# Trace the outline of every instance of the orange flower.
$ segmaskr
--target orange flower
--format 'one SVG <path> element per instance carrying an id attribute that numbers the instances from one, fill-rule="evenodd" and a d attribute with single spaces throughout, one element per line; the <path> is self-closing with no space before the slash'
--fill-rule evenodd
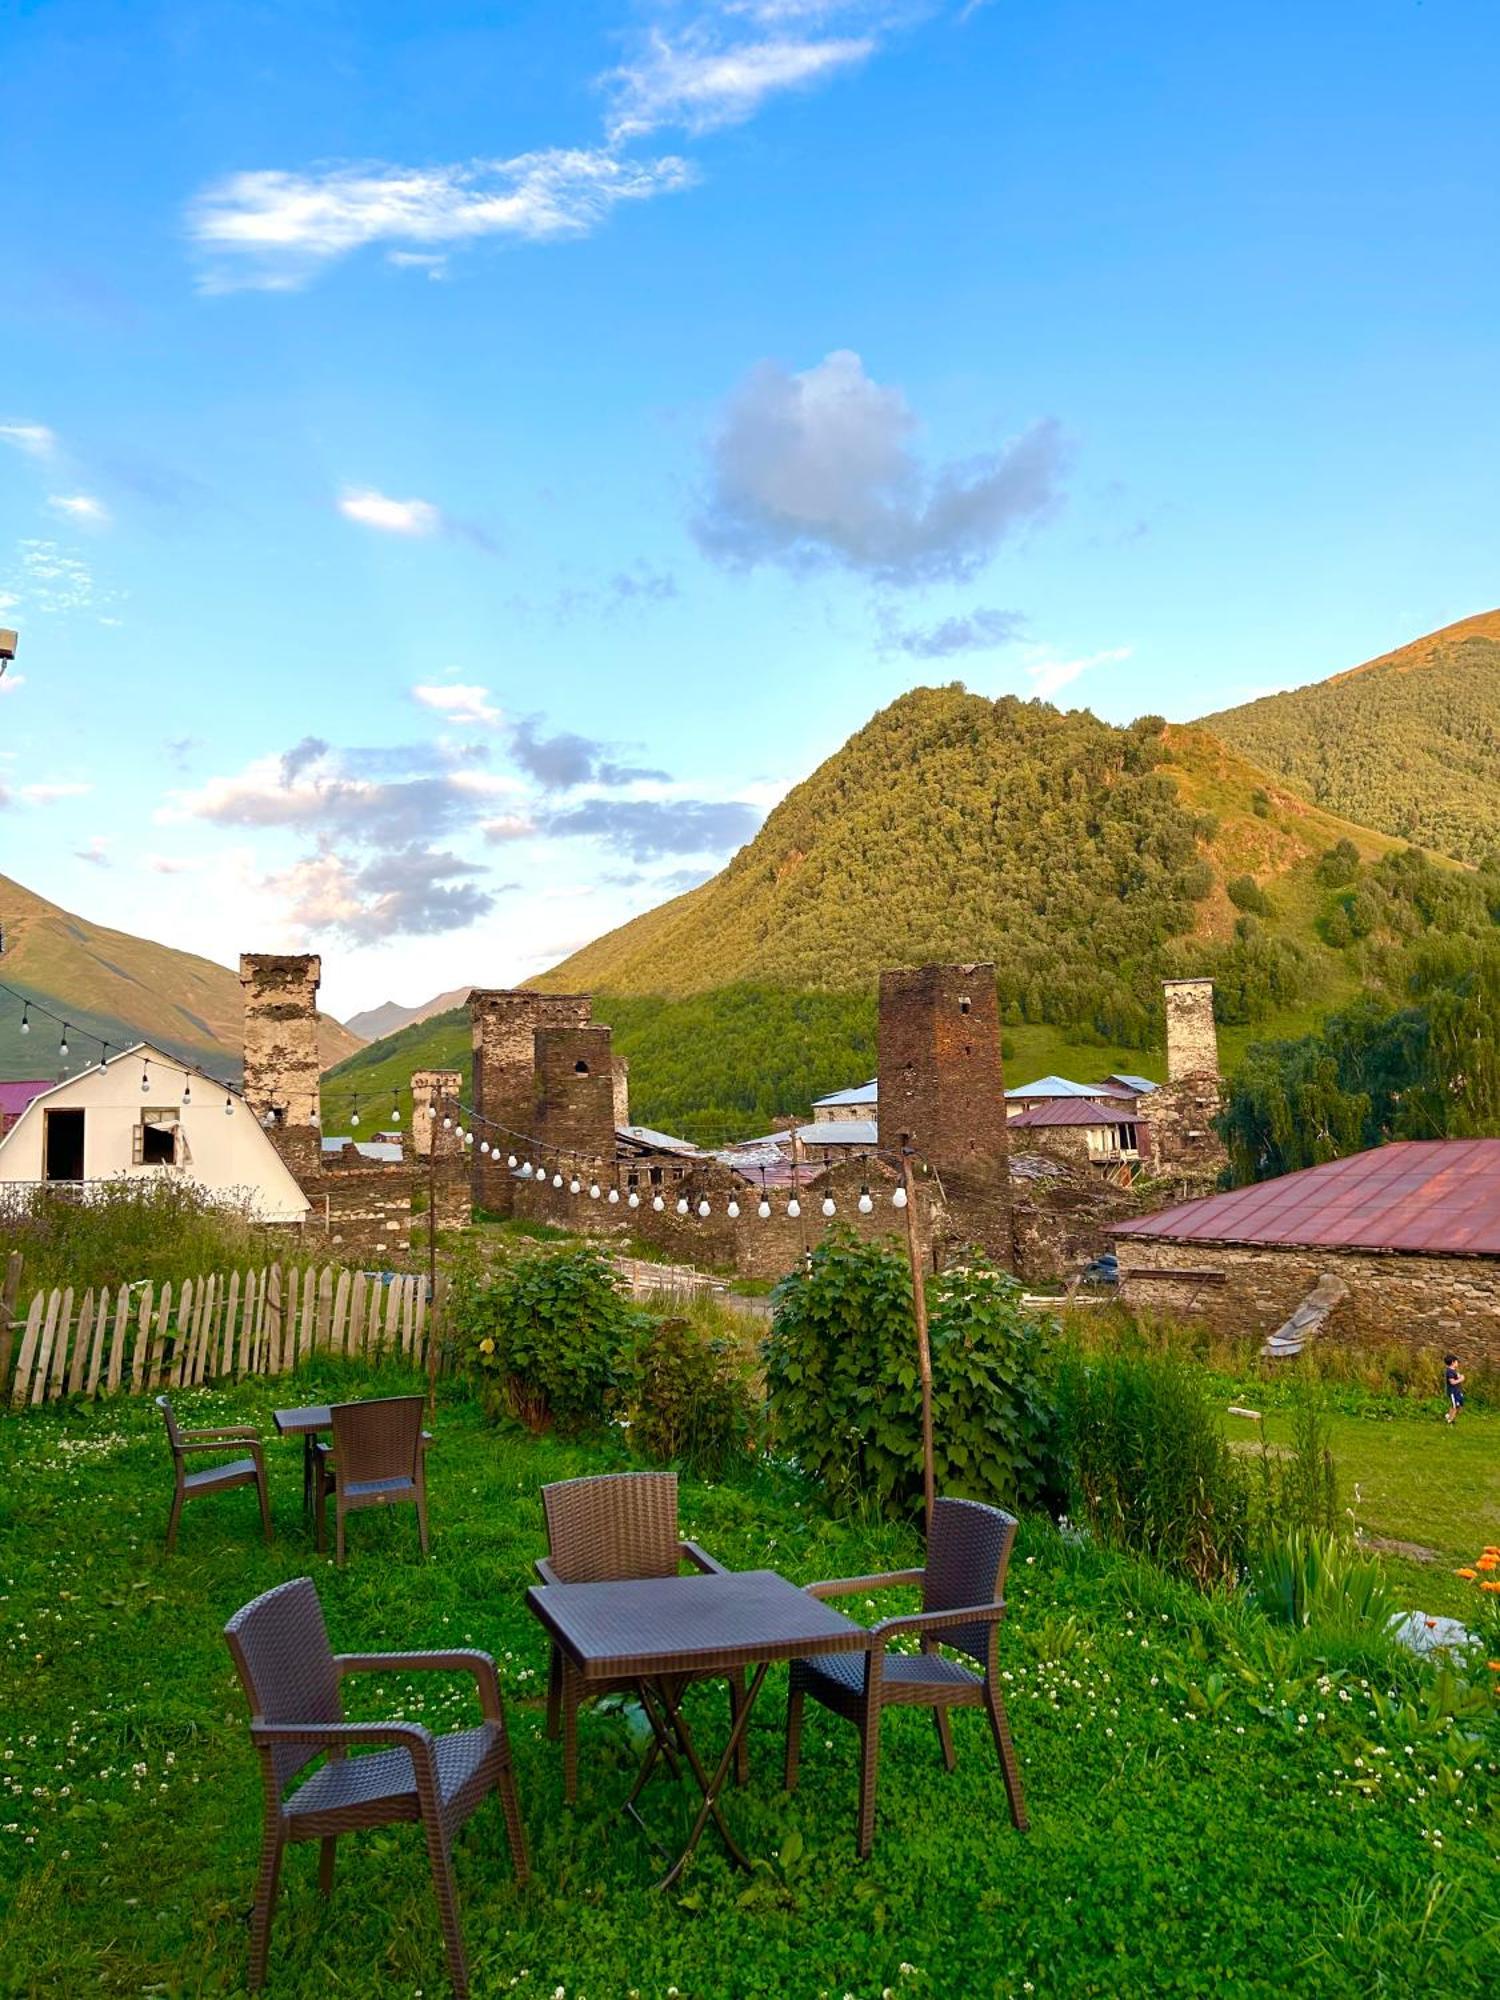
<path id="1" fill-rule="evenodd" d="M 1500 1593 L 1500 1581 L 1490 1581 L 1486 1580 L 1480 1582 L 1479 1588 L 1484 1591 L 1494 1593 Z"/>
<path id="2" fill-rule="evenodd" d="M 1500 1660 L 1492 1660 L 1487 1663 L 1489 1670 L 1500 1675 Z"/>
<path id="3" fill-rule="evenodd" d="M 1455 1570 L 1455 1575 L 1460 1578 L 1467 1580 L 1475 1580 L 1477 1574 L 1474 1568 L 1470 1567 L 1463 1567 Z"/>

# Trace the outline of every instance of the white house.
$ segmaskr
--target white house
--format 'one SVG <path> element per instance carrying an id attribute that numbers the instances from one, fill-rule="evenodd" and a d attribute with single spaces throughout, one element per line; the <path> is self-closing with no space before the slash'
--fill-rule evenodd
<path id="1" fill-rule="evenodd" d="M 236 1090 L 184 1068 L 151 1045 L 140 1044 L 36 1095 L 0 1141 L 0 1185 L 81 1184 L 170 1174 L 213 1195 L 245 1202 L 265 1222 L 296 1222 L 304 1218 L 311 1206 L 279 1154 Z"/>

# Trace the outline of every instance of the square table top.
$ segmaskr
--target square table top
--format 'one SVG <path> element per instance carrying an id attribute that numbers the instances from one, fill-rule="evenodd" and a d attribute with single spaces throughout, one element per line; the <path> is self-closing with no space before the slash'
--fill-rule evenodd
<path id="1" fill-rule="evenodd" d="M 284 1435 L 307 1434 L 332 1428 L 332 1415 L 330 1406 L 307 1406 L 273 1411 L 273 1422 L 278 1433 Z"/>
<path id="2" fill-rule="evenodd" d="M 579 1669 L 585 1681 L 727 1671 L 745 1665 L 815 1653 L 859 1651 L 870 1643 L 865 1630 L 772 1570 L 530 1587 L 527 1605 Z"/>

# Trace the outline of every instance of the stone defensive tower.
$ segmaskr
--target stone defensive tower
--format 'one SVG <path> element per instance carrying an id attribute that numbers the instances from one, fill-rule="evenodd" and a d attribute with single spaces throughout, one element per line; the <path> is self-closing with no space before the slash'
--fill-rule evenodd
<path id="1" fill-rule="evenodd" d="M 1011 1261 L 1007 1127 L 994 964 L 932 965 L 881 973 L 878 1024 L 878 1138 L 881 1151 L 896 1156 L 906 1141 L 941 1178 L 955 1229 L 1007 1264 Z"/>
<path id="2" fill-rule="evenodd" d="M 1213 1005 L 1213 982 L 1205 977 L 1164 981 L 1168 1083 L 1145 1097 L 1139 1106 L 1152 1135 L 1155 1170 L 1196 1183 L 1212 1184 L 1227 1161 L 1227 1151 L 1213 1124 L 1224 1108 Z"/>
<path id="3" fill-rule="evenodd" d="M 512 1214 L 514 1184 L 506 1163 L 510 1150 L 522 1151 L 510 1134 L 534 1136 L 537 1104 L 535 1037 L 539 1027 L 585 1027 L 591 1019 L 591 1001 L 587 995 L 557 995 L 518 990 L 474 988 L 468 998 L 473 1054 L 473 1100 L 476 1113 L 492 1125 L 479 1125 L 479 1137 L 488 1138 L 494 1151 L 484 1156 L 476 1143 L 472 1157 L 472 1191 L 475 1204 L 503 1217 Z"/>
<path id="4" fill-rule="evenodd" d="M 455 1121 L 463 1087 L 460 1071 L 424 1070 L 413 1073 L 410 1080 L 413 1102 L 411 1133 L 413 1152 L 416 1158 L 426 1161 L 435 1146 L 439 1159 L 456 1158 L 463 1149 L 457 1134 L 457 1125 L 446 1131 L 442 1128 L 443 1107 L 451 1107 Z"/>
<path id="5" fill-rule="evenodd" d="M 320 1088 L 317 1000 L 322 965 L 317 955 L 241 954 L 239 975 L 244 997 L 244 1094 L 247 1107 L 267 1128 L 282 1155 L 299 1179 L 321 1171 Z"/>
<path id="6" fill-rule="evenodd" d="M 615 1087 L 609 1027 L 592 1023 L 579 1026 L 539 1026 L 534 1034 L 535 1114 L 530 1131 L 567 1157 L 562 1163 L 565 1172 L 570 1160 L 587 1180 L 591 1168 L 612 1171 L 615 1149 Z"/>
<path id="7" fill-rule="evenodd" d="M 1212 980 L 1203 978 L 1165 980 L 1166 1038 L 1168 1081 L 1173 1083 L 1192 1077 L 1220 1077 L 1214 1010 Z"/>

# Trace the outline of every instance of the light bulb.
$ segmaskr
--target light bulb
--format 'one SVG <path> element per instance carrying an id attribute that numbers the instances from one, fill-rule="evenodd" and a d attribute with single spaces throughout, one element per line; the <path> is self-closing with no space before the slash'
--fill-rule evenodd
<path id="1" fill-rule="evenodd" d="M 143 1066 L 140 1088 L 143 1093 L 149 1091 L 150 1087 L 150 1081 L 148 1072 L 145 1066 Z"/>
<path id="2" fill-rule="evenodd" d="M 23 1015 L 20 1024 L 20 1031 L 23 1035 L 30 1033 L 29 1012 L 27 1008 L 23 1007 Z"/>
<path id="3" fill-rule="evenodd" d="M 617 1205 L 620 1199 L 618 1188 L 612 1187 L 608 1190 L 606 1199 L 609 1204 Z"/>
<path id="4" fill-rule="evenodd" d="M 359 1113 L 352 1112 L 350 1118 L 351 1128 L 357 1128 L 360 1123 Z"/>
<path id="5" fill-rule="evenodd" d="M 516 1169 L 518 1162 L 516 1154 L 513 1152 L 508 1155 L 507 1164 L 510 1169 Z"/>
<path id="6" fill-rule="evenodd" d="M 231 1117 L 234 1113 L 234 1105 L 231 1097 L 226 1093 L 224 1108 L 224 1114 Z"/>
<path id="7" fill-rule="evenodd" d="M 898 1209 L 904 1209 L 907 1205 L 907 1194 L 904 1187 L 896 1187 L 892 1197 L 893 1206 Z"/>
<path id="8" fill-rule="evenodd" d="M 825 1196 L 821 1205 L 822 1214 L 826 1218 L 832 1218 L 836 1213 L 836 1204 L 832 1196 Z"/>
<path id="9" fill-rule="evenodd" d="M 392 1123 L 399 1125 L 402 1118 L 402 1113 L 399 1105 L 393 1105 L 391 1116 Z"/>
<path id="10" fill-rule="evenodd" d="M 470 1148 L 474 1146 L 475 1136 L 473 1130 L 467 1130 L 463 1135 L 465 1145 Z"/>
<path id="11" fill-rule="evenodd" d="M 480 1142 L 480 1149 L 482 1154 L 487 1155 L 491 1152 L 490 1143 L 486 1140 Z"/>
<path id="12" fill-rule="evenodd" d="M 633 1209 L 637 1209 L 640 1204 L 640 1198 L 637 1191 L 631 1190 L 627 1198 L 627 1206 Z"/>
<path id="13" fill-rule="evenodd" d="M 539 1162 L 533 1168 L 534 1177 L 539 1180 L 544 1180 L 546 1177 L 546 1171 L 545 1166 Z"/>
<path id="14" fill-rule="evenodd" d="M 601 1190 L 597 1181 L 590 1182 L 589 1191 L 590 1198 L 597 1201 L 600 1197 Z"/>
<path id="15" fill-rule="evenodd" d="M 581 1192 L 581 1182 L 575 1174 L 570 1180 L 569 1185 L 569 1192 L 575 1196 Z"/>
<path id="16" fill-rule="evenodd" d="M 67 1028 L 65 1024 L 59 1046 L 59 1055 L 68 1055 L 69 1049 L 67 1038 Z"/>
<path id="17" fill-rule="evenodd" d="M 738 1219 L 741 1212 L 739 1202 L 732 1197 L 726 1206 L 726 1214 L 731 1220 Z"/>
<path id="18" fill-rule="evenodd" d="M 552 1183 L 555 1190 L 561 1190 L 563 1186 L 563 1178 L 560 1172 L 554 1175 Z"/>
<path id="19" fill-rule="evenodd" d="M 451 1116 L 445 1115 L 442 1122 L 444 1130 L 451 1130 L 453 1126 L 453 1122 Z"/>
<path id="20" fill-rule="evenodd" d="M 795 1219 L 799 1218 L 801 1214 L 801 1206 L 797 1198 L 793 1195 L 788 1204 L 787 1213 L 790 1218 Z"/>
<path id="21" fill-rule="evenodd" d="M 689 1206 L 686 1196 L 679 1196 L 676 1205 L 676 1212 L 680 1215 L 688 1214 Z"/>
<path id="22" fill-rule="evenodd" d="M 191 1092 L 190 1079 L 185 1079 L 181 1102 L 185 1107 L 191 1105 Z"/>
<path id="23" fill-rule="evenodd" d="M 763 1196 L 757 1206 L 758 1217 L 763 1220 L 769 1219 L 772 1211 L 769 1201 Z"/>
<path id="24" fill-rule="evenodd" d="M 532 1169 L 530 1163 L 526 1162 L 521 1165 L 520 1170 L 520 1178 L 524 1179 L 532 1177 Z"/>
<path id="25" fill-rule="evenodd" d="M 866 1215 L 872 1214 L 874 1205 L 868 1189 L 863 1188 L 859 1197 L 857 1206 L 859 1214 Z"/>
<path id="26" fill-rule="evenodd" d="M 707 1219 L 711 1211 L 709 1201 L 705 1198 L 700 1200 L 697 1211 L 700 1219 Z"/>
<path id="27" fill-rule="evenodd" d="M 652 1207 L 654 1211 L 659 1213 L 664 1211 L 665 1207 L 665 1202 L 660 1192 L 653 1197 Z"/>

